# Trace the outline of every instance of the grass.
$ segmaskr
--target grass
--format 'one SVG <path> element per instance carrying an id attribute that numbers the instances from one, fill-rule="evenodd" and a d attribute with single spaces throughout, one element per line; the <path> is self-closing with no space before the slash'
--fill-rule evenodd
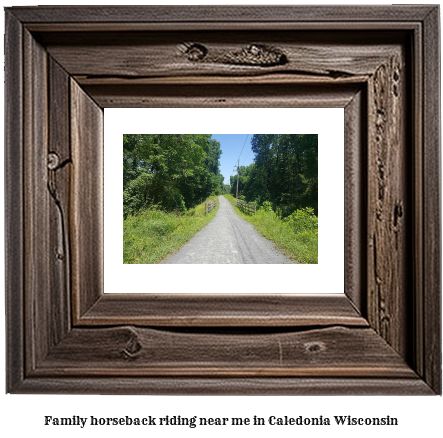
<path id="1" fill-rule="evenodd" d="M 126 264 L 152 264 L 160 262 L 170 255 L 176 252 L 186 243 L 199 231 L 213 219 L 218 209 L 218 202 L 216 208 L 210 213 L 205 215 L 205 202 L 181 214 L 171 212 L 167 212 L 154 208 L 146 210 L 134 216 L 130 216 L 123 222 L 124 232 L 123 262 Z M 213 199 L 218 198 L 215 196 L 207 199 Z"/>
<path id="2" fill-rule="evenodd" d="M 318 234 L 317 230 L 303 230 L 297 231 L 292 223 L 282 221 L 273 211 L 265 211 L 259 208 L 256 215 L 249 215 L 242 212 L 236 207 L 236 199 L 231 195 L 224 195 L 227 200 L 233 205 L 234 209 L 238 215 L 253 225 L 258 232 L 265 237 L 275 243 L 276 246 L 291 259 L 300 263 L 311 264 L 318 264 Z"/>

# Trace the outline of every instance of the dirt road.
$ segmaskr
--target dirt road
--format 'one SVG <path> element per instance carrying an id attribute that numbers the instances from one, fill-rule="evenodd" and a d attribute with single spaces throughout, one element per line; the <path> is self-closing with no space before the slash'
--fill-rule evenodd
<path id="1" fill-rule="evenodd" d="M 169 257 L 164 263 L 175 264 L 288 264 L 295 263 L 279 251 L 274 244 L 259 234 L 253 226 L 238 216 L 231 205 L 224 197 L 219 197 L 220 206 L 214 219 L 175 254 Z"/>

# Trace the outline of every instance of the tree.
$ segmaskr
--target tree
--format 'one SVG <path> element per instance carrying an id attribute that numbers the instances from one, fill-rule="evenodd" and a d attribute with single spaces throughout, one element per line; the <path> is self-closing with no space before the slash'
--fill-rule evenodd
<path id="1" fill-rule="evenodd" d="M 259 202 L 270 201 L 276 210 L 280 211 L 283 216 L 288 216 L 295 210 L 306 207 L 313 208 L 316 214 L 318 210 L 318 136 L 313 134 L 254 134 L 251 140 L 252 150 L 255 154 L 254 163 L 246 168 L 240 167 L 239 191 L 247 201 L 255 200 Z"/>
<path id="2" fill-rule="evenodd" d="M 211 138 L 211 134 L 124 134 L 123 139 L 123 169 L 124 209 L 125 215 L 133 214 L 142 209 L 152 205 L 158 205 L 167 210 L 173 210 L 182 211 L 195 205 L 213 193 L 221 193 L 223 177 L 219 173 L 219 159 L 221 154 L 220 143 Z"/>

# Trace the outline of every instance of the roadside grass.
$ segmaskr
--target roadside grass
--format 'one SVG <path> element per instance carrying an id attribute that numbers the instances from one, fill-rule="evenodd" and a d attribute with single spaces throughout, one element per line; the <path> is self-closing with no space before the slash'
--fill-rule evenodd
<path id="1" fill-rule="evenodd" d="M 176 252 L 186 243 L 199 231 L 213 219 L 219 206 L 217 201 L 217 207 L 210 213 L 205 216 L 205 202 L 193 208 L 188 210 L 184 213 L 167 212 L 154 208 L 143 211 L 136 215 L 127 217 L 124 221 L 123 226 L 124 230 L 123 241 L 123 263 L 128 264 L 152 264 L 159 263 L 170 255 Z M 207 199 L 218 199 L 217 195 Z"/>
<path id="2" fill-rule="evenodd" d="M 263 209 L 258 209 L 256 215 L 249 215 L 244 213 L 237 207 L 235 198 L 232 195 L 228 194 L 224 197 L 233 205 L 234 209 L 238 215 L 253 225 L 259 233 L 271 241 L 286 255 L 296 262 L 307 264 L 318 264 L 318 231 L 295 226 L 297 224 L 283 221 L 272 211 L 266 211 Z"/>

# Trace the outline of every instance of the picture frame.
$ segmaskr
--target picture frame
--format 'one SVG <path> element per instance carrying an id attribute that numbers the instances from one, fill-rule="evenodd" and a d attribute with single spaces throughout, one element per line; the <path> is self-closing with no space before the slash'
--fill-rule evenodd
<path id="1" fill-rule="evenodd" d="M 439 6 L 256 6 L 215 6 L 181 7 L 148 6 L 144 7 L 6 7 L 5 142 L 7 393 L 226 394 L 441 394 L 440 127 Z M 312 295 L 196 294 L 103 294 L 103 107 L 179 107 L 344 107 L 345 115 L 345 294 Z"/>

